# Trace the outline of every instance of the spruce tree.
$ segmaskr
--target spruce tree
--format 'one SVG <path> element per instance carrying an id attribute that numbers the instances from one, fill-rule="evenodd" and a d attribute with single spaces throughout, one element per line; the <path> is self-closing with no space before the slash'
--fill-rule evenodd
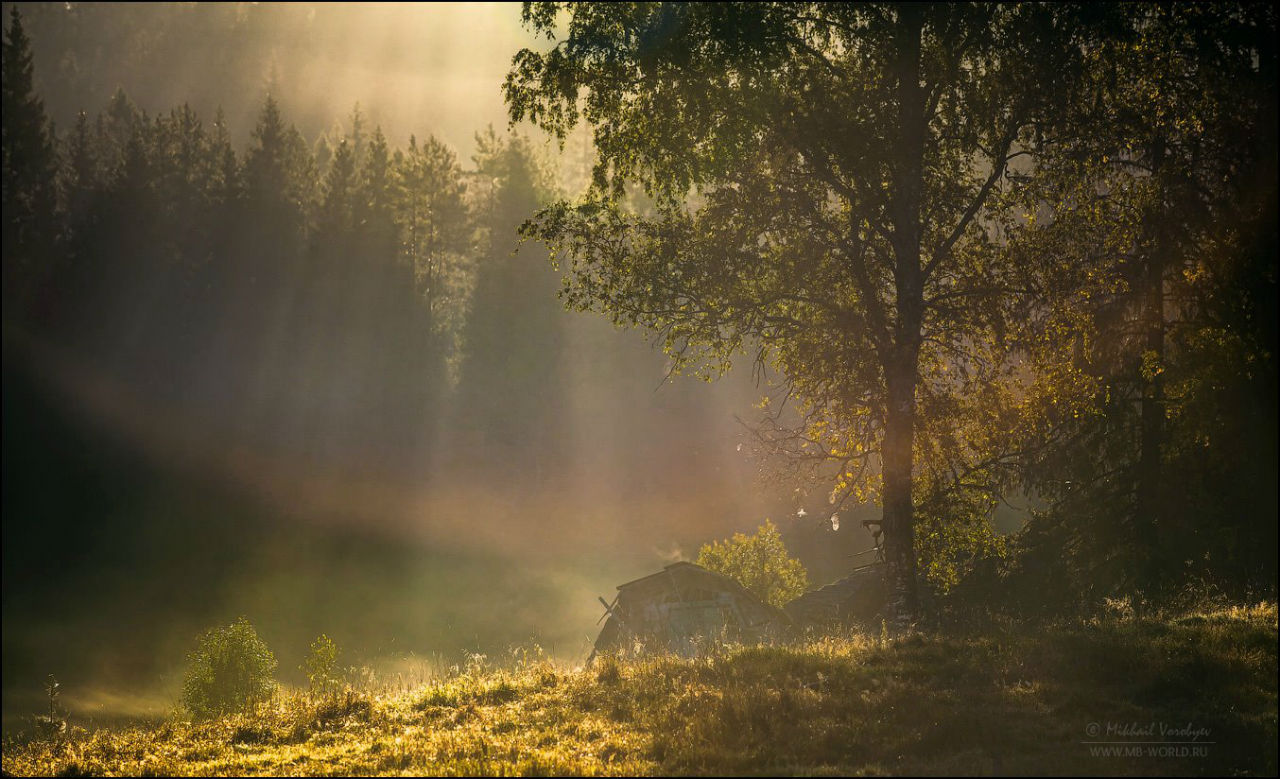
<path id="1" fill-rule="evenodd" d="M 24 30 L 17 6 L 11 9 L 10 24 L 4 34 L 2 72 L 2 101 L 3 123 L 1 132 L 3 184 L 3 283 L 6 318 L 23 319 L 34 302 L 33 298 L 51 266 L 56 238 L 57 164 L 52 131 L 41 100 L 34 90 L 31 43 Z"/>

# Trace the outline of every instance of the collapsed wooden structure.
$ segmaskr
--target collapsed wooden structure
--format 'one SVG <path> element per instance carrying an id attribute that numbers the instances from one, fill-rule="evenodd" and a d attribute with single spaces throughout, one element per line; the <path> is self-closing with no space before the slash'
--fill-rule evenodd
<path id="1" fill-rule="evenodd" d="M 619 585 L 613 602 L 600 599 L 605 608 L 604 625 L 596 640 L 589 662 L 602 652 L 630 652 L 659 649 L 691 657 L 708 641 L 721 640 L 755 642 L 776 638 L 808 628 L 822 628 L 857 622 L 872 623 L 884 605 L 885 590 L 881 564 L 864 565 L 846 578 L 811 591 L 780 608 L 765 603 L 733 579 L 686 561 L 665 566 L 662 571 Z"/>
<path id="2" fill-rule="evenodd" d="M 856 624 L 871 625 L 881 616 L 888 595 L 882 563 L 873 563 L 859 568 L 845 578 L 808 592 L 784 605 L 783 609 L 795 624 L 808 627 L 821 628 L 843 625 Z"/>
<path id="3" fill-rule="evenodd" d="M 637 651 L 644 649 L 666 649 L 687 656 L 696 653 L 700 644 L 709 639 L 756 641 L 784 633 L 792 622 L 782 610 L 766 604 L 733 579 L 689 562 L 677 562 L 654 574 L 619 585 L 617 595 L 612 603 L 601 600 L 606 609 L 606 621 L 595 643 L 592 657 L 601 652 Z"/>

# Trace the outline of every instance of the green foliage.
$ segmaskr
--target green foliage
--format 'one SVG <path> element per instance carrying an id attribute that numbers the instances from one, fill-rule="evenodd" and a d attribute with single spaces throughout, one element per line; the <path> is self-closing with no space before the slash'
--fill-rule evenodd
<path id="1" fill-rule="evenodd" d="M 1037 220 L 1014 234 L 1006 249 L 1042 269 L 1041 297 L 1014 340 L 1040 379 L 1020 400 L 1030 425 L 1010 425 L 1025 482 L 1046 504 L 1019 539 L 1018 577 L 1029 590 L 1078 602 L 1145 591 L 1169 591 L 1202 578 L 1220 582 L 1235 594 L 1274 591 L 1276 576 L 1275 468 L 1276 356 L 1275 344 L 1276 16 L 1259 6 L 1137 6 L 1088 52 L 1087 76 L 1054 116 L 1037 154 L 1038 173 L 1007 193 Z"/>
<path id="2" fill-rule="evenodd" d="M 242 710 L 269 699 L 276 689 L 273 674 L 277 666 L 276 659 L 246 617 L 240 617 L 230 625 L 212 629 L 200 637 L 197 647 L 188 657 L 189 665 L 184 679 L 181 698 L 183 707 L 196 717 L 207 717 Z"/>
<path id="3" fill-rule="evenodd" d="M 337 689 L 340 684 L 337 661 L 339 650 L 336 644 L 325 634 L 320 634 L 311 645 L 309 653 L 301 668 L 308 678 L 310 690 L 314 693 L 330 693 Z"/>
<path id="4" fill-rule="evenodd" d="M 939 6 L 656 3 L 627 5 L 534 3 L 526 6 L 525 24 L 560 45 L 518 53 L 505 86 L 512 119 L 527 118 L 562 137 L 581 120 L 590 126 L 598 153 L 594 188 L 581 203 L 556 203 L 529 225 L 567 271 L 567 302 L 655 331 L 677 365 L 716 375 L 738 351 L 753 351 L 781 375 L 804 423 L 791 430 L 768 418 L 761 438 L 795 460 L 832 466 L 834 496 L 884 503 L 886 556 L 898 561 L 919 513 L 916 544 L 930 579 L 949 587 L 970 567 L 965 559 L 996 553 L 982 503 L 1020 489 L 1050 502 L 1047 554 L 1064 562 L 1071 578 L 1157 586 L 1201 569 L 1262 584 L 1275 581 L 1275 345 L 1276 16 L 1256 4 L 1137 6 L 1130 12 L 1068 5 Z M 636 213 L 623 195 L 637 181 L 657 202 L 650 214 Z"/>
<path id="5" fill-rule="evenodd" d="M 916 546 L 922 565 L 922 578 L 936 591 L 945 593 L 975 571 L 1007 558 L 1009 543 L 992 527 L 991 518 L 995 501 L 993 496 L 977 489 L 933 494 L 923 502 L 918 515 Z"/>
<path id="6" fill-rule="evenodd" d="M 766 603 L 780 607 L 804 593 L 808 587 L 807 573 L 800 561 L 789 556 L 780 533 L 771 521 L 767 519 L 752 536 L 736 532 L 731 539 L 709 543 L 701 548 L 696 561 L 698 565 L 733 578 Z"/>
<path id="7" fill-rule="evenodd" d="M 761 427 L 762 444 L 794 461 L 820 465 L 839 499 L 883 503 L 885 552 L 911 607 L 915 568 L 912 481 L 916 473 L 952 474 L 993 455 L 992 419 L 981 402 L 1018 375 L 1002 342 L 1026 295 L 1015 264 L 998 252 L 999 185 L 1035 138 L 1037 116 L 1050 106 L 1056 85 L 1071 75 L 1078 45 L 1069 27 L 1073 11 L 1038 5 L 744 4 L 685 3 L 540 5 L 526 5 L 525 24 L 559 43 L 548 51 L 521 51 L 504 86 L 512 120 L 529 119 L 562 137 L 581 119 L 591 125 L 598 154 L 594 187 L 583 203 L 552 205 L 530 222 L 528 234 L 547 243 L 566 275 L 565 298 L 572 307 L 605 311 L 618 323 L 652 329 L 677 367 L 718 376 L 744 351 L 782 376 L 791 408 L 771 407 Z M 655 201 L 652 214 L 640 214 L 622 195 L 636 183 Z"/>

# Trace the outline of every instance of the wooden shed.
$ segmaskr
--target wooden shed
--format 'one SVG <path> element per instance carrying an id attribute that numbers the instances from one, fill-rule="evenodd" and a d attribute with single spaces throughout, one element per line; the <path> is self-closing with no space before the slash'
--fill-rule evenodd
<path id="1" fill-rule="evenodd" d="M 662 571 L 619 585 L 617 595 L 612 603 L 605 602 L 607 619 L 595 643 L 592 658 L 601 652 L 630 651 L 637 648 L 663 648 L 687 656 L 695 654 L 701 641 L 719 638 L 746 641 L 757 641 L 781 634 L 791 626 L 791 619 L 782 610 L 765 603 L 733 579 L 688 562 L 678 562 L 666 566 Z"/>
<path id="2" fill-rule="evenodd" d="M 875 563 L 856 568 L 849 576 L 808 592 L 784 605 L 783 609 L 797 626 L 821 629 L 846 625 L 876 626 L 885 615 L 888 592 L 883 563 Z"/>

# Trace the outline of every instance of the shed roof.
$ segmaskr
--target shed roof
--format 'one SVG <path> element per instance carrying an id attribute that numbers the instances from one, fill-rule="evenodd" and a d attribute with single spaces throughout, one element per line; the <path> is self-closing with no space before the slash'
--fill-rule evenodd
<path id="1" fill-rule="evenodd" d="M 619 591 L 665 576 L 669 576 L 674 573 L 692 574 L 716 580 L 727 589 L 743 593 L 756 600 L 755 595 L 748 590 L 739 582 L 733 578 L 687 561 L 680 561 L 663 566 L 663 570 L 616 586 Z"/>
<path id="2" fill-rule="evenodd" d="M 711 571 L 695 564 L 684 561 L 679 561 L 664 566 L 663 570 L 658 572 L 635 579 L 618 585 L 616 589 L 621 590 L 653 579 L 662 576 L 675 569 L 689 568 L 698 570 L 714 576 L 718 576 L 736 584 L 733 580 Z"/>
<path id="3" fill-rule="evenodd" d="M 616 586 L 619 592 L 651 582 L 661 577 L 670 577 L 674 574 L 690 575 L 712 580 L 722 588 L 748 601 L 781 621 L 789 623 L 791 618 L 781 609 L 765 602 L 733 578 L 686 561 L 681 561 L 665 565 L 663 570 Z"/>

